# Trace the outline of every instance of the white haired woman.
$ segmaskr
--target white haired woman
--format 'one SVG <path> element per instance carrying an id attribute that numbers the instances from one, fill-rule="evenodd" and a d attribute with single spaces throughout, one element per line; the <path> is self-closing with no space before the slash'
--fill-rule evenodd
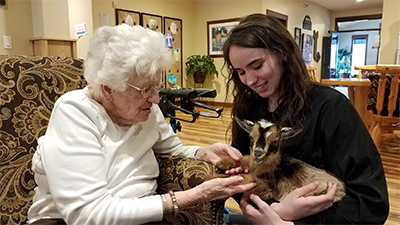
<path id="1" fill-rule="evenodd" d="M 244 192 L 254 187 L 255 184 L 240 185 L 242 178 L 238 176 L 208 181 L 192 189 L 171 194 L 157 195 L 155 191 L 157 187 L 156 178 L 159 172 L 158 166 L 154 153 L 168 153 L 174 155 L 179 155 L 215 163 L 223 157 L 231 157 L 237 161 L 241 155 L 237 150 L 226 144 L 218 143 L 208 147 L 185 146 L 165 121 L 161 111 L 158 107 L 159 99 L 158 93 L 160 80 L 160 71 L 169 67 L 173 60 L 170 50 L 166 47 L 165 40 L 162 34 L 139 26 L 131 26 L 123 24 L 115 27 L 101 27 L 97 29 L 92 39 L 85 66 L 84 75 L 89 85 L 84 89 L 69 92 L 60 97 L 54 107 L 45 136 L 41 137 L 32 164 L 38 186 L 28 216 L 30 223 L 40 223 L 50 219 L 57 219 L 68 224 L 140 224 L 162 220 L 164 214 L 193 205 L 199 202 L 227 198 L 236 193 Z"/>

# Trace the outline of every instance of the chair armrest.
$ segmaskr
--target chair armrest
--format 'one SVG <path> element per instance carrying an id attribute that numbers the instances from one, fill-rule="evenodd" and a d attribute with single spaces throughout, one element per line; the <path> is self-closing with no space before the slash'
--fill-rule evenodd
<path id="1" fill-rule="evenodd" d="M 163 194 L 168 192 L 170 190 L 177 191 L 188 190 L 202 183 L 204 175 L 215 173 L 216 169 L 212 164 L 202 161 L 177 156 L 165 155 L 160 154 L 156 156 L 160 169 L 160 173 L 157 179 L 158 185 L 157 193 Z M 223 200 L 217 200 L 215 201 L 198 203 L 194 206 L 186 208 L 183 210 L 176 216 L 181 224 L 223 224 L 223 213 L 225 201 Z"/>

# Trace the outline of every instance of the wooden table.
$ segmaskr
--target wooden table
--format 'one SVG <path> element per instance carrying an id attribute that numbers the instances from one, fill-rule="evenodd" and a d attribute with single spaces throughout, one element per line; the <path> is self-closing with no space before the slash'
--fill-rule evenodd
<path id="1" fill-rule="evenodd" d="M 347 86 L 349 98 L 358 112 L 367 127 L 369 127 L 370 123 L 369 118 L 369 113 L 367 109 L 368 101 L 369 101 L 368 96 L 368 94 L 370 86 L 370 80 L 368 79 L 358 79 L 348 78 L 346 79 L 323 79 L 320 81 L 324 84 L 331 85 L 338 85 Z"/>

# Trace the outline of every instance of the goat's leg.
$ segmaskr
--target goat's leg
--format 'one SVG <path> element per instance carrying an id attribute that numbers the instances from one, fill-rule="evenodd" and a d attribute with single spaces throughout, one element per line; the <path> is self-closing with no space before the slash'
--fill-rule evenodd
<path id="1" fill-rule="evenodd" d="M 221 170 L 224 171 L 242 166 L 245 166 L 250 167 L 250 164 L 252 160 L 250 156 L 248 155 L 244 155 L 246 156 L 241 157 L 239 161 L 236 161 L 229 157 L 222 159 L 221 160 L 217 162 L 216 167 Z"/>

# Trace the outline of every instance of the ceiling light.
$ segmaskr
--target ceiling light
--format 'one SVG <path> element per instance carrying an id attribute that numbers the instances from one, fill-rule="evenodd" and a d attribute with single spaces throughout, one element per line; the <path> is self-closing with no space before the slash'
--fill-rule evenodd
<path id="1" fill-rule="evenodd" d="M 365 0 L 363 0 L 356 0 L 356 2 L 361 2 Z"/>

